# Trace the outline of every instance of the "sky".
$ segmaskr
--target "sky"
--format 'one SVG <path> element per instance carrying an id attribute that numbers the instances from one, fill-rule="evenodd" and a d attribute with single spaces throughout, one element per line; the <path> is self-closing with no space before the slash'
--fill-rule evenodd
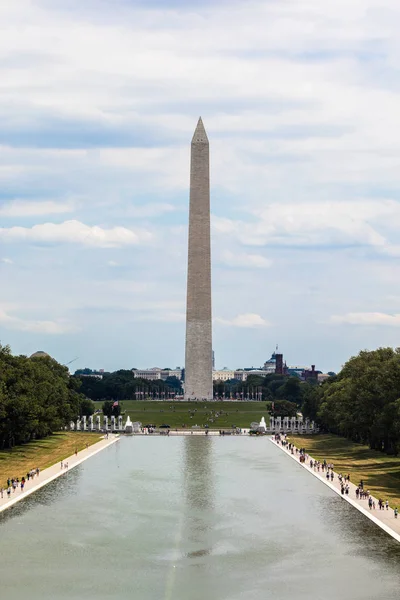
<path id="1" fill-rule="evenodd" d="M 278 345 L 289 365 L 316 365 L 321 371 L 337 370 L 359 350 L 399 345 L 400 329 L 400 66 L 400 6 L 397 0 L 338 0 L 322 4 L 320 0 L 184 0 L 0 0 L 0 343 L 25 356 L 42 349 L 70 368 L 115 369 L 184 366 L 184 348 L 190 140 L 201 114 L 210 140 L 212 232 L 213 340 L 217 368 L 259 367 Z"/>

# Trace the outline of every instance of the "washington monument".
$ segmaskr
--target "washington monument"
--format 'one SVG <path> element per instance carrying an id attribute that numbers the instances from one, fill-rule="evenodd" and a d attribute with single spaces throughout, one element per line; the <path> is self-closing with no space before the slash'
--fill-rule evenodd
<path id="1" fill-rule="evenodd" d="M 200 117 L 191 144 L 190 192 L 189 225 L 187 292 L 186 334 L 185 369 L 185 399 L 213 399 L 212 364 L 212 323 L 211 300 L 211 262 L 210 239 L 210 191 L 209 168 L 209 143 L 203 123 Z"/>

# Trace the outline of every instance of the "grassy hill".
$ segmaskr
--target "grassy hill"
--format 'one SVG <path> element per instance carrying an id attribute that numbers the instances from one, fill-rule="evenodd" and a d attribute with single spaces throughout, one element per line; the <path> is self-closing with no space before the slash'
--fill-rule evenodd
<path id="1" fill-rule="evenodd" d="M 173 428 L 185 426 L 190 427 L 194 425 L 205 426 L 206 424 L 211 428 L 217 429 L 235 427 L 248 428 L 253 421 L 259 422 L 262 416 L 267 417 L 268 413 L 265 402 L 247 402 L 225 401 L 214 402 L 158 401 L 138 401 L 131 400 L 121 402 L 124 419 L 129 415 L 132 421 L 141 421 L 143 425 L 150 424 L 160 425 L 167 424 Z"/>

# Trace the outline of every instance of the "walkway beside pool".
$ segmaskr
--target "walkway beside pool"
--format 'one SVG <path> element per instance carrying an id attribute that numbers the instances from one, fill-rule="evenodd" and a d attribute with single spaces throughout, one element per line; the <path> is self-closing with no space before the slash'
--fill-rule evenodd
<path id="1" fill-rule="evenodd" d="M 298 465 L 308 471 L 326 485 L 333 491 L 372 521 L 400 543 L 400 517 L 395 518 L 393 508 L 379 510 L 378 503 L 378 499 L 371 497 L 375 502 L 376 508 L 369 510 L 368 499 L 357 499 L 355 491 L 359 482 L 349 482 L 349 494 L 342 495 L 341 490 L 341 486 L 338 477 L 338 473 L 334 472 L 334 481 L 327 480 L 325 471 L 318 471 L 310 468 L 310 458 L 314 463 L 314 458 L 308 454 L 306 462 L 302 463 L 299 462 L 300 453 L 295 451 L 294 454 L 280 443 L 277 443 L 273 437 L 270 437 L 271 442 L 291 458 L 296 461 Z M 386 497 L 382 497 L 382 501 L 386 502 Z M 369 489 L 366 484 L 364 489 Z M 346 474 L 342 473 L 343 477 Z"/>
<path id="2" fill-rule="evenodd" d="M 0 498 L 0 512 L 7 509 L 57 478 L 64 475 L 70 470 L 109 446 L 115 443 L 120 439 L 119 435 L 114 435 L 110 434 L 109 436 L 83 450 L 64 459 L 63 462 L 68 464 L 68 468 L 61 468 L 61 463 L 59 462 L 52 466 L 40 472 L 38 476 L 36 475 L 28 481 L 25 474 L 19 473 L 10 473 L 9 477 L 20 477 L 25 476 L 25 487 L 23 492 L 19 486 L 14 492 L 11 487 L 11 494 L 9 499 L 7 493 L 7 488 L 5 487 L 3 493 L 3 498 Z M 36 466 L 32 464 L 32 469 Z"/>

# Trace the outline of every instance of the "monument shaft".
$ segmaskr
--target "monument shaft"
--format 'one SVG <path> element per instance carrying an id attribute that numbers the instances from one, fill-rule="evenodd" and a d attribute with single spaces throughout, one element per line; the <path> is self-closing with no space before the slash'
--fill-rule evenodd
<path id="1" fill-rule="evenodd" d="M 210 237 L 210 191 L 209 168 L 209 141 L 200 117 L 191 144 L 190 194 L 187 291 L 186 340 L 185 365 L 185 399 L 213 399 L 212 364 L 212 322 L 211 299 L 211 260 Z"/>

